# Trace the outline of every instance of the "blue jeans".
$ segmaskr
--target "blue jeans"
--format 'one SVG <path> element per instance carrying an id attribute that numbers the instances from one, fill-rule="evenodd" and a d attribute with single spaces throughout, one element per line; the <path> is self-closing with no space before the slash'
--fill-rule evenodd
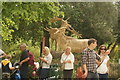
<path id="1" fill-rule="evenodd" d="M 97 72 L 96 73 L 90 72 L 89 71 L 86 79 L 87 80 L 99 80 L 99 76 Z"/>
<path id="2" fill-rule="evenodd" d="M 108 73 L 104 74 L 97 73 L 99 74 L 99 80 L 108 80 Z"/>

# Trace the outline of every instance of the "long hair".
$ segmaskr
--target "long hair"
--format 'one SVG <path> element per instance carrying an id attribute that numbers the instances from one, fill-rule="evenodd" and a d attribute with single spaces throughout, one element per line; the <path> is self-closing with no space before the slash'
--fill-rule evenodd
<path id="1" fill-rule="evenodd" d="M 101 45 L 98 50 L 98 52 L 99 56 L 101 52 L 101 48 L 104 47 L 106 52 L 107 49 L 105 45 Z"/>
<path id="2" fill-rule="evenodd" d="M 50 49 L 46 46 L 44 48 L 46 52 L 46 54 L 49 54 L 50 53 Z"/>

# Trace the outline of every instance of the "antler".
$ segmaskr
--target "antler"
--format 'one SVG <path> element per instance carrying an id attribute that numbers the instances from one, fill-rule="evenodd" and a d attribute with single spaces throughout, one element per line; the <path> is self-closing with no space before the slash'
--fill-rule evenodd
<path id="1" fill-rule="evenodd" d="M 49 32 L 50 30 L 50 28 L 46 27 L 46 28 L 43 29 L 47 31 Z"/>
<path id="2" fill-rule="evenodd" d="M 78 36 L 82 38 L 82 35 L 81 37 L 82 34 L 79 34 L 79 33 L 75 31 L 73 27 L 72 28 L 70 24 L 69 24 L 67 29 Z"/>
<path id="3" fill-rule="evenodd" d="M 55 22 L 63 19 L 64 18 L 62 18 L 54 17 L 49 21 L 53 23 Z"/>
<path id="4" fill-rule="evenodd" d="M 66 19 L 66 21 L 70 19 L 70 17 Z"/>

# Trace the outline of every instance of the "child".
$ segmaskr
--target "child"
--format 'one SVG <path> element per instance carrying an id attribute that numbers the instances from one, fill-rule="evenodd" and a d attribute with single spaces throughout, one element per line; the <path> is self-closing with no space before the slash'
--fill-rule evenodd
<path id="1" fill-rule="evenodd" d="M 5 59 L 1 61 L 2 65 L 2 67 L 3 79 L 5 77 L 6 78 L 10 78 L 11 69 L 12 70 L 16 69 L 14 68 L 16 67 L 12 67 L 12 65 L 10 61 L 11 57 L 10 55 L 6 55 L 6 58 Z"/>

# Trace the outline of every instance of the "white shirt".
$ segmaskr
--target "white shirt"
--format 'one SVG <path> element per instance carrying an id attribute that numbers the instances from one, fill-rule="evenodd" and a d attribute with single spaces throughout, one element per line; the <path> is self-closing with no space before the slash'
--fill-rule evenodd
<path id="1" fill-rule="evenodd" d="M 6 53 L 0 49 L 0 55 L 3 55 L 1 54 Z"/>
<path id="2" fill-rule="evenodd" d="M 101 65 L 98 67 L 97 72 L 101 74 L 106 74 L 108 70 L 107 63 L 109 59 L 109 56 L 107 55 Z"/>
<path id="3" fill-rule="evenodd" d="M 69 55 L 66 55 L 64 52 L 61 57 L 61 63 L 63 63 L 63 61 L 67 61 L 70 60 L 72 62 L 70 63 L 65 63 L 65 68 L 63 69 L 68 70 L 75 68 L 74 67 L 74 56 L 71 52 Z"/>
<path id="4" fill-rule="evenodd" d="M 39 62 L 34 62 L 36 68 L 38 69 L 39 67 Z"/>
<path id="5" fill-rule="evenodd" d="M 52 56 L 50 52 L 47 56 L 44 56 L 44 58 L 47 62 L 48 63 L 43 62 L 42 64 L 42 68 L 50 68 L 50 67 L 52 60 Z"/>

